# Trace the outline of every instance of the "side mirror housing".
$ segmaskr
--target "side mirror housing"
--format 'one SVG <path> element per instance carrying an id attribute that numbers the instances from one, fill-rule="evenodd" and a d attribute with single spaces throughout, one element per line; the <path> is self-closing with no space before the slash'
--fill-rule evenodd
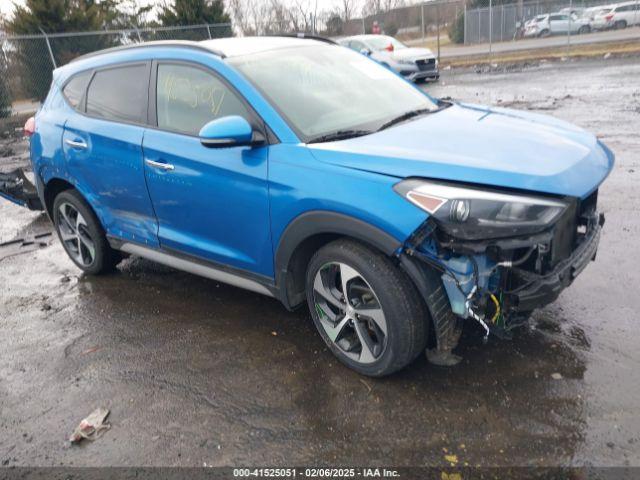
<path id="1" fill-rule="evenodd" d="M 370 56 L 372 52 L 368 49 L 366 48 L 364 48 L 360 50 L 361 55 Z"/>
<path id="2" fill-rule="evenodd" d="M 225 148 L 241 146 L 248 146 L 252 145 L 253 129 L 247 120 L 240 116 L 232 115 L 213 120 L 203 126 L 199 132 L 199 136 L 201 144 L 210 148 Z"/>

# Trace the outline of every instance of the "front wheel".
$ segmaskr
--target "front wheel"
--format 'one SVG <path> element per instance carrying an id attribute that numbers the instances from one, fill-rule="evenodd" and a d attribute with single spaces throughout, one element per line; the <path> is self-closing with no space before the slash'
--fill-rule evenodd
<path id="1" fill-rule="evenodd" d="M 361 374 L 377 377 L 390 374 L 406 366 L 426 348 L 428 318 L 424 305 L 416 289 L 407 276 L 386 256 L 360 243 L 349 240 L 338 240 L 323 247 L 313 257 L 308 267 L 306 281 L 307 300 L 314 323 L 325 342 L 340 361 Z"/>
<path id="2" fill-rule="evenodd" d="M 578 31 L 579 34 L 586 34 L 590 33 L 591 29 L 588 25 L 584 25 L 580 27 Z"/>
<path id="3" fill-rule="evenodd" d="M 86 273 L 95 275 L 111 271 L 122 258 L 119 253 L 110 248 L 102 227 L 93 210 L 78 192 L 74 190 L 66 190 L 59 194 L 55 199 L 53 207 L 53 221 L 60 240 L 67 254 L 78 267 Z"/>

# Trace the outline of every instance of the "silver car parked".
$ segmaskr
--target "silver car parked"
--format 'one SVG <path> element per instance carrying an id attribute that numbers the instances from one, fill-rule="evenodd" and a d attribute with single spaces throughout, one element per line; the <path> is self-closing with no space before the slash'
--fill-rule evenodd
<path id="1" fill-rule="evenodd" d="M 337 40 L 340 44 L 369 56 L 385 66 L 397 72 L 409 81 L 437 80 L 439 76 L 437 61 L 431 50 L 424 48 L 417 48 L 409 47 L 392 37 L 384 35 L 358 35 Z"/>

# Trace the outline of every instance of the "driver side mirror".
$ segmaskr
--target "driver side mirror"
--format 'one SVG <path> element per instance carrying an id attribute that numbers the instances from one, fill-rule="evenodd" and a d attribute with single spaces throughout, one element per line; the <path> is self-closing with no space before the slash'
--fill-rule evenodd
<path id="1" fill-rule="evenodd" d="M 372 51 L 366 48 L 362 48 L 360 51 L 361 54 L 366 56 L 370 56 L 372 53 Z"/>
<path id="2" fill-rule="evenodd" d="M 241 116 L 233 115 L 219 118 L 211 121 L 203 126 L 199 133 L 200 142 L 203 146 L 211 148 L 225 148 L 243 146 L 251 146 L 253 143 L 253 129 L 248 121 Z"/>

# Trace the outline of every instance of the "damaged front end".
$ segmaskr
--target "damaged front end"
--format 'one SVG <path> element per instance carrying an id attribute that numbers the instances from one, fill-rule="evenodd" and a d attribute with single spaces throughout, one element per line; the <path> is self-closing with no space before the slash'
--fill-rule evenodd
<path id="1" fill-rule="evenodd" d="M 448 366 L 460 360 L 450 352 L 457 345 L 464 319 L 471 319 L 479 323 L 485 331 L 485 341 L 491 333 L 503 338 L 509 338 L 512 329 L 523 324 L 532 311 L 554 301 L 595 256 L 604 219 L 597 211 L 597 190 L 584 199 L 543 195 L 533 195 L 497 189 L 488 190 L 474 186 L 410 179 L 396 184 L 395 191 L 431 215 L 404 244 L 405 268 L 411 263 L 414 269 L 434 272 L 440 278 L 437 283 L 433 281 L 434 273 L 425 274 L 433 279 L 422 293 L 441 285 L 446 293 L 448 315 L 446 319 L 441 309 L 442 299 L 433 298 L 440 304 L 429 306 L 435 329 L 437 347 L 428 353 L 430 361 Z M 416 272 L 407 271 L 414 279 Z"/>

